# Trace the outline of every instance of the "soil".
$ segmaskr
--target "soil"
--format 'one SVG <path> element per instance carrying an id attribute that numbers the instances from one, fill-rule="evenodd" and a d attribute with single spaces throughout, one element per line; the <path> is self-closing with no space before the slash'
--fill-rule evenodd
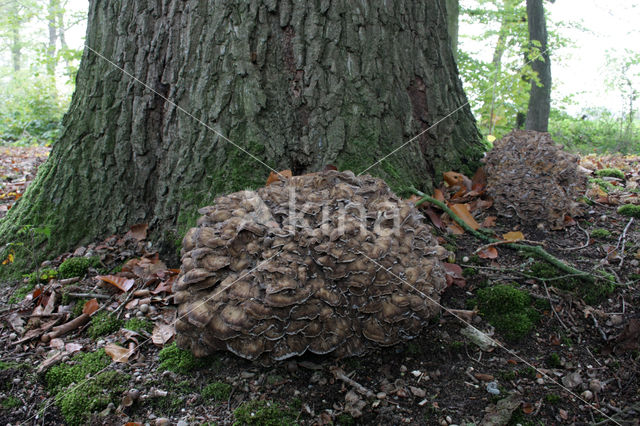
<path id="1" fill-rule="evenodd" d="M 2 283 L 0 302 L 0 424 L 65 424 L 60 408 L 47 390 L 43 374 L 53 365 L 67 362 L 74 351 L 91 352 L 112 343 L 135 343 L 135 350 L 127 362 L 114 362 L 108 367 L 131 375 L 126 389 L 139 391 L 131 406 L 122 398 L 90 418 L 93 424 L 234 424 L 234 410 L 250 400 L 266 400 L 278 403 L 301 424 L 410 424 L 414 425 L 489 424 L 639 424 L 640 414 L 640 266 L 640 229 L 637 221 L 616 213 L 618 199 L 629 191 L 638 174 L 637 161 L 596 159 L 604 165 L 625 163 L 628 179 L 619 183 L 616 194 L 597 199 L 573 225 L 554 232 L 543 226 L 525 226 L 491 207 L 474 213 L 479 223 L 489 216 L 496 216 L 495 235 L 520 230 L 529 242 L 538 242 L 551 254 L 583 271 L 612 274 L 618 284 L 604 299 L 588 304 L 577 292 L 562 287 L 563 280 L 534 278 L 528 271 L 535 259 L 499 244 L 496 259 L 480 259 L 474 251 L 485 244 L 467 233 L 456 237 L 434 230 L 455 252 L 455 262 L 464 269 L 464 278 L 458 276 L 442 296 L 443 313 L 417 338 L 396 347 L 382 348 L 360 358 L 335 359 L 329 356 L 301 356 L 270 367 L 258 366 L 228 353 L 219 353 L 188 373 L 160 372 L 158 352 L 171 341 L 154 344 L 161 336 L 156 332 L 133 335 L 120 329 L 92 340 L 85 325 L 45 344 L 40 341 L 52 319 L 64 324 L 75 301 L 59 301 L 64 291 L 95 296 L 102 310 L 113 311 L 121 318 L 144 317 L 157 326 L 170 323 L 176 315 L 169 290 L 162 288 L 176 273 L 155 256 L 141 229 L 78 249 L 74 255 L 99 255 L 102 263 L 75 282 L 53 279 L 31 291 L 23 301 L 9 305 L 9 299 L 25 282 Z M 502 283 L 527 291 L 534 301 L 541 300 L 540 319 L 532 332 L 518 342 L 507 341 L 480 315 L 470 312 L 479 289 Z M 444 310 L 460 309 L 468 322 L 492 337 L 499 346 L 484 351 L 460 332 L 469 325 Z M 147 259 L 128 264 L 119 275 L 133 279 L 133 287 L 123 292 L 95 275 L 115 273 L 114 269 L 131 259 Z M 202 395 L 203 388 L 213 382 L 228 383 L 232 390 L 227 400 L 217 402 Z M 610 235 L 597 238 L 590 236 L 596 228 L 609 230 Z M 71 252 L 50 261 L 46 266 L 58 266 Z"/>

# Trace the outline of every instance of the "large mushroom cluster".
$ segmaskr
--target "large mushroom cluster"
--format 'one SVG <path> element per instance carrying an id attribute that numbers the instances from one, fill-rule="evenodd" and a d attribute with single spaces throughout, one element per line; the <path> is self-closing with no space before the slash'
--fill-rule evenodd
<path id="1" fill-rule="evenodd" d="M 586 191 L 587 177 L 580 169 L 578 156 L 562 151 L 562 147 L 554 143 L 549 133 L 518 130 L 511 132 L 495 143 L 493 149 L 487 153 L 485 160 L 485 172 L 487 176 L 487 192 L 494 200 L 494 205 L 504 214 L 515 214 L 524 224 L 545 224 L 552 229 L 562 229 L 565 225 L 566 215 L 571 217 L 581 214 L 580 204 L 576 200 Z"/>
<path id="2" fill-rule="evenodd" d="M 311 351 L 316 354 L 332 353 L 338 356 L 361 355 L 374 346 L 389 346 L 417 336 L 428 320 L 439 312 L 438 302 L 446 281 L 441 259 L 447 256 L 446 250 L 437 244 L 422 216 L 412 204 L 398 198 L 382 180 L 367 176 L 357 177 L 351 172 L 326 171 L 282 180 L 255 191 L 241 191 L 217 198 L 213 206 L 203 208 L 197 226 L 189 230 L 183 241 L 181 274 L 174 285 L 175 302 L 179 304 L 176 328 L 178 346 L 189 349 L 197 356 L 204 356 L 218 350 L 228 350 L 241 357 L 267 364 Z"/>

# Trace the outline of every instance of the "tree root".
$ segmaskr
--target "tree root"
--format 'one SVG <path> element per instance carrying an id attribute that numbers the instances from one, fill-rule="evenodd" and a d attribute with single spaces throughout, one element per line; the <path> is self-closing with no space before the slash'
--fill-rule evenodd
<path id="1" fill-rule="evenodd" d="M 415 203 L 416 207 L 426 202 L 432 203 L 440 208 L 444 211 L 459 225 L 466 231 L 480 240 L 495 244 L 498 243 L 508 248 L 521 251 L 527 253 L 543 260 L 551 264 L 557 268 L 589 283 L 594 283 L 596 280 L 596 276 L 577 269 L 565 263 L 549 253 L 540 246 L 531 246 L 514 242 L 506 242 L 491 237 L 473 229 L 460 218 L 449 208 L 445 204 L 431 197 L 412 187 L 409 190 L 422 198 Z"/>

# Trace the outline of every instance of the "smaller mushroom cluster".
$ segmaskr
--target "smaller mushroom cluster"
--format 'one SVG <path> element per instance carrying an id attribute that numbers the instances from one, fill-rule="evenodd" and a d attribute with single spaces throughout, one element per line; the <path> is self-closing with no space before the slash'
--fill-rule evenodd
<path id="1" fill-rule="evenodd" d="M 580 204 L 576 201 L 586 190 L 587 176 L 579 169 L 579 157 L 562 150 L 561 146 L 555 144 L 549 133 L 517 130 L 508 134 L 496 143 L 485 159 L 485 172 L 487 176 L 487 192 L 494 200 L 494 205 L 503 213 L 515 212 L 522 222 L 532 224 L 547 223 L 551 229 L 563 229 L 566 216 L 575 216 L 581 214 Z"/>
<path id="2" fill-rule="evenodd" d="M 338 356 L 360 355 L 375 346 L 389 346 L 418 335 L 428 320 L 439 312 L 438 300 L 445 285 L 445 272 L 440 260 L 447 257 L 447 251 L 437 244 L 421 214 L 411 203 L 398 199 L 383 181 L 368 176 L 356 177 L 350 172 L 327 171 L 292 178 L 274 183 L 256 191 L 241 191 L 217 198 L 213 206 L 203 208 L 197 226 L 188 231 L 183 241 L 181 274 L 174 286 L 175 300 L 178 304 L 177 343 L 181 347 L 190 349 L 196 356 L 204 356 L 218 350 L 228 350 L 242 357 L 267 364 L 309 351 L 318 354 L 333 353 Z"/>

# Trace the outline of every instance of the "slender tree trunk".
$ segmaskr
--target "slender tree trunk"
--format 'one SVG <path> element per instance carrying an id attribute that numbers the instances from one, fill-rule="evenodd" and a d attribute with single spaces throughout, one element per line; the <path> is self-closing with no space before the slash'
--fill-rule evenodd
<path id="1" fill-rule="evenodd" d="M 19 72 L 21 68 L 21 51 L 22 45 L 20 36 L 19 27 L 15 26 L 11 29 L 11 55 L 13 68 L 14 72 Z"/>
<path id="2" fill-rule="evenodd" d="M 56 53 L 57 55 L 58 22 L 59 4 L 59 0 L 49 0 L 47 22 L 48 20 L 48 31 L 49 37 L 47 51 L 47 64 L 46 66 L 47 72 L 50 76 L 54 76 L 57 62 Z"/>
<path id="3" fill-rule="evenodd" d="M 448 32 L 450 39 L 450 43 L 454 59 L 457 61 L 458 55 L 457 56 L 458 44 L 459 20 L 459 0 L 446 0 L 447 26 Z"/>
<path id="4" fill-rule="evenodd" d="M 493 73 L 493 82 L 491 94 L 491 98 L 489 120 L 489 133 L 493 134 L 495 122 L 495 111 L 496 87 L 500 77 L 501 71 L 502 58 L 506 49 L 506 42 L 508 29 L 507 29 L 510 16 L 508 16 L 511 9 L 509 5 L 509 0 L 503 0 L 503 9 L 504 13 L 501 20 L 497 43 L 492 57 Z"/>
<path id="5" fill-rule="evenodd" d="M 59 36 L 61 50 L 66 50 L 68 46 L 67 45 L 65 35 L 65 22 L 64 24 L 65 11 L 63 7 L 61 7 L 58 14 L 58 21 L 57 25 L 58 29 L 58 38 Z M 67 69 L 71 66 L 68 58 L 69 57 L 65 55 L 64 59 L 65 65 Z"/>
<path id="6" fill-rule="evenodd" d="M 550 58 L 548 50 L 546 22 L 542 0 L 526 0 L 530 43 L 536 40 L 540 43 L 539 48 L 542 57 L 532 62 L 532 68 L 537 74 L 539 80 L 539 84 L 532 79 L 525 129 L 546 132 L 548 129 L 548 124 L 550 109 L 551 77 Z"/>
<path id="7" fill-rule="evenodd" d="M 483 152 L 471 110 L 466 106 L 449 115 L 467 102 L 448 43 L 444 0 L 338 1 L 305 2 L 281 0 L 207 2 L 192 0 L 168 0 L 152 2 L 92 0 L 90 4 L 86 44 L 117 66 L 89 50 L 84 52 L 70 109 L 65 118 L 63 134 L 32 185 L 0 224 L 0 243 L 5 244 L 19 227 L 27 223 L 50 226 L 52 234 L 46 250 L 59 251 L 122 230 L 135 223 L 146 222 L 164 248 L 174 251 L 183 233 L 196 222 L 197 210 L 222 193 L 263 185 L 270 171 L 264 164 L 277 170 L 290 169 L 296 174 L 320 170 L 327 164 L 383 177 L 398 190 L 412 183 L 426 189 L 448 169 L 472 171 Z M 206 127 L 220 132 L 264 163 L 259 162 Z M 403 143 L 429 128 L 422 136 L 403 147 Z M 143 81 L 148 88 L 133 80 L 119 68 Z M 382 162 L 375 162 L 402 146 Z"/>

